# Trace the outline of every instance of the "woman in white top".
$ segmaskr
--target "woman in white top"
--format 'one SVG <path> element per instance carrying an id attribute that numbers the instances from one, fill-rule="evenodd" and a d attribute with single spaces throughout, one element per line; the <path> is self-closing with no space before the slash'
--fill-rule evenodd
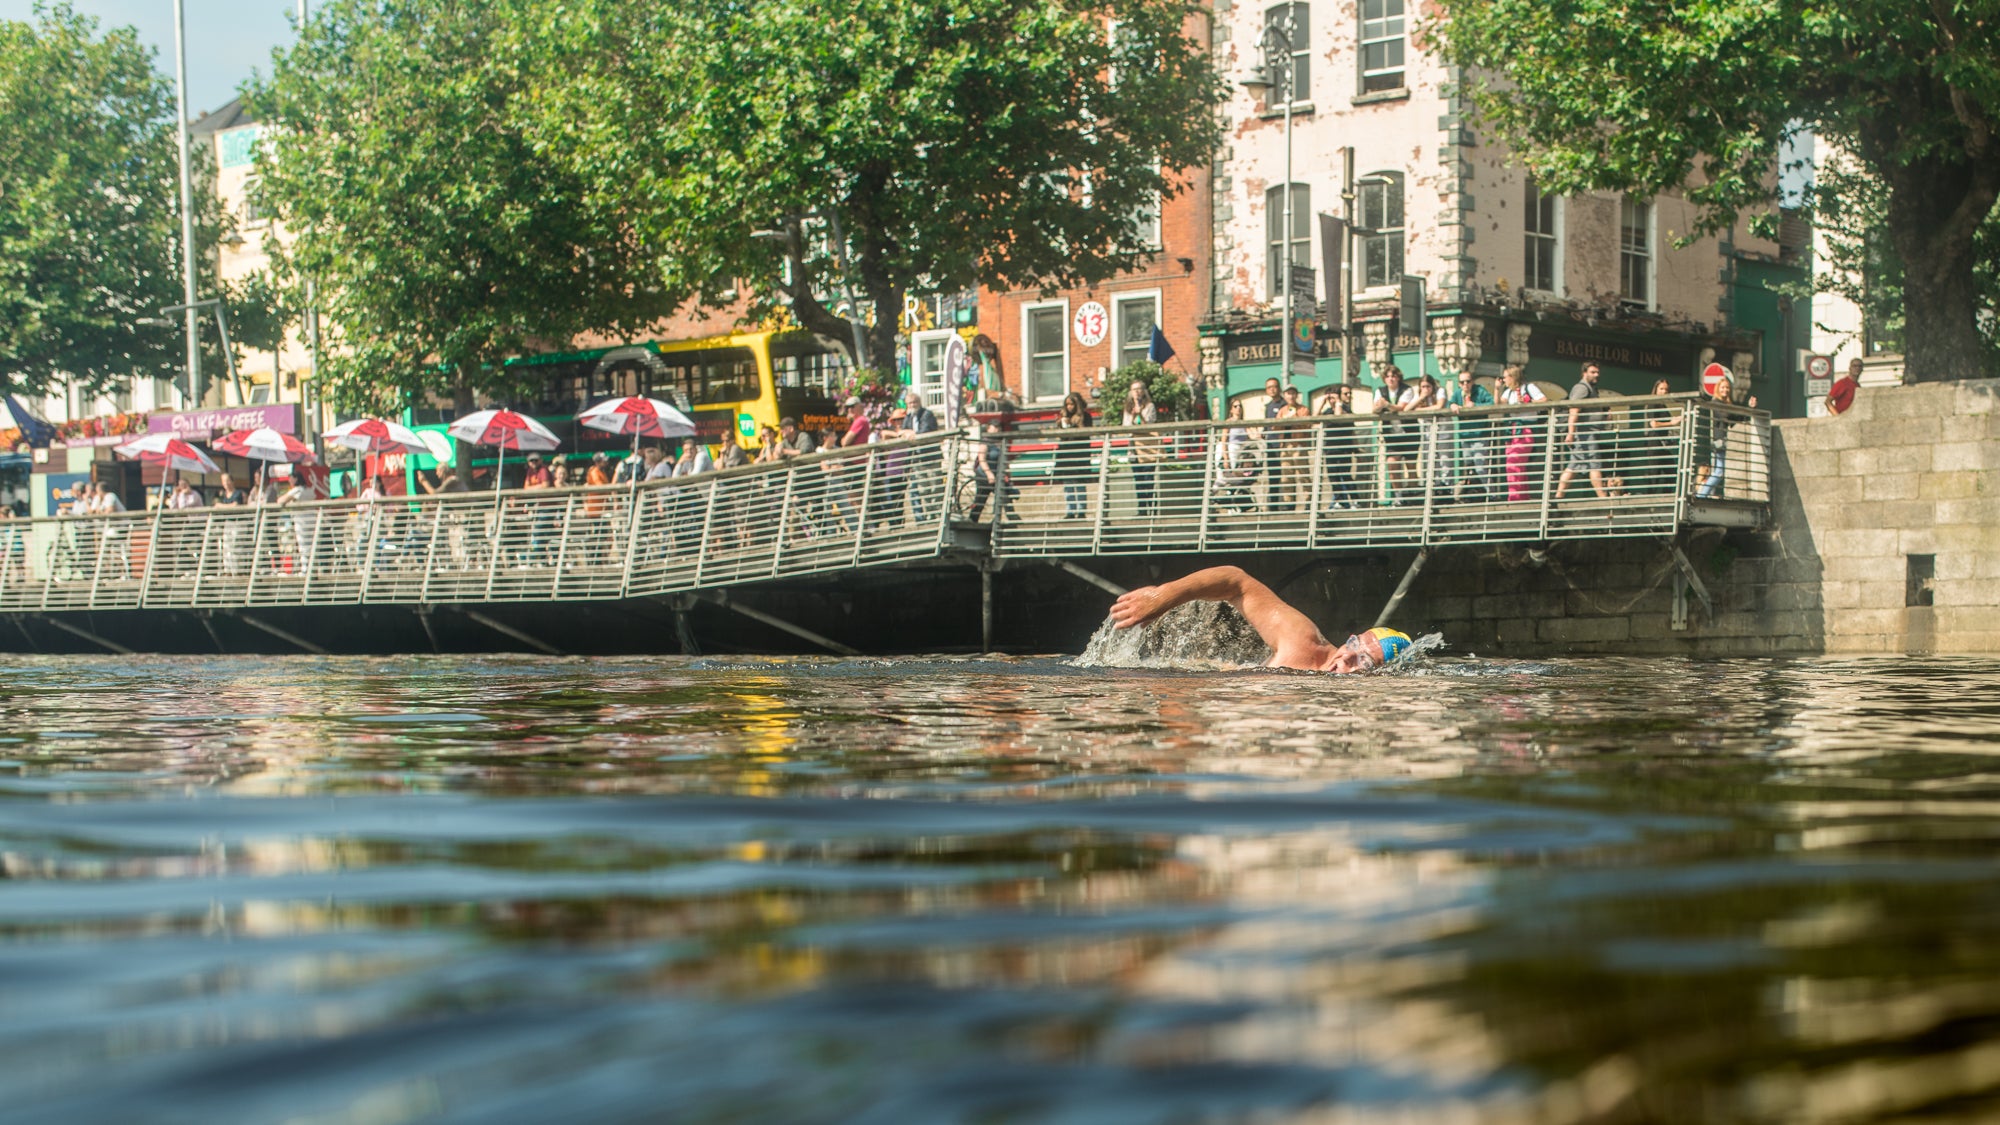
<path id="1" fill-rule="evenodd" d="M 1132 435 L 1130 463 L 1137 509 L 1142 515 L 1155 508 L 1154 483 L 1156 465 L 1162 456 L 1161 438 L 1156 434 Z M 1149 425 L 1158 422 L 1157 409 L 1143 380 L 1133 379 L 1130 384 L 1121 419 L 1124 426 Z"/>
<path id="2" fill-rule="evenodd" d="M 1523 501 L 1529 498 L 1526 481 L 1528 464 L 1534 449 L 1534 423 L 1538 415 L 1520 414 L 1509 420 L 1510 435 L 1505 457 L 1508 501 Z M 1500 397 L 1501 405 L 1516 406 L 1547 402 L 1546 396 L 1525 378 L 1525 369 L 1520 365 L 1510 365 L 1502 371 L 1503 387 Z"/>

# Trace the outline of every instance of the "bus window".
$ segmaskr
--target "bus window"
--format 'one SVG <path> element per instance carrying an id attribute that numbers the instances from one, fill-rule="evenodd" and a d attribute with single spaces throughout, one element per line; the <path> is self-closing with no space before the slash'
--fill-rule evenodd
<path id="1" fill-rule="evenodd" d="M 841 387 L 847 378 L 848 368 L 844 355 L 828 348 L 811 335 L 803 333 L 789 333 L 772 339 L 770 348 L 775 384 L 782 387 L 803 388 L 830 392 Z"/>
<path id="2" fill-rule="evenodd" d="M 731 404 L 759 396 L 758 368 L 754 352 L 749 347 L 723 347 L 666 352 L 660 356 L 660 371 L 650 374 L 652 395 L 664 390 L 671 392 L 659 397 L 669 397 L 692 406 Z"/>

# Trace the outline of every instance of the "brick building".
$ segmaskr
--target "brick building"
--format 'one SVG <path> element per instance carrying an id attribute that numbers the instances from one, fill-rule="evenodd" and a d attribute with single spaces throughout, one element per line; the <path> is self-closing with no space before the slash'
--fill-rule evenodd
<path id="1" fill-rule="evenodd" d="M 1158 324 L 1175 353 L 1166 368 L 1192 375 L 1197 372 L 1197 327 L 1210 311 L 1214 221 L 1209 168 L 1189 169 L 1151 215 L 1157 251 L 1139 268 L 1092 287 L 1052 291 L 1028 290 L 1001 292 L 982 288 L 977 294 L 978 330 L 998 345 L 1005 382 L 1028 408 L 1055 407 L 1070 391 L 1081 391 L 1097 402 L 1110 372 L 1147 355 L 1153 327 Z M 911 367 L 919 379 L 951 330 L 947 327 L 911 334 Z M 1206 48 L 1211 42 L 1210 20 L 1205 12 L 1189 19 L 1187 35 Z M 1115 391 L 1099 410 L 1115 410 L 1118 399 Z"/>

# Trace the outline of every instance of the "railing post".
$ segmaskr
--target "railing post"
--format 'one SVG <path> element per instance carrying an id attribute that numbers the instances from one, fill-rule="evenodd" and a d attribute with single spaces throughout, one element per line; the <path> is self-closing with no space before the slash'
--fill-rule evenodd
<path id="1" fill-rule="evenodd" d="M 1097 509 L 1092 528 L 1091 554 L 1099 553 L 1109 509 L 1109 469 L 1111 461 L 1112 439 L 1107 435 L 1096 441 L 1100 447 L 1098 459 L 1098 480 Z"/>
<path id="2" fill-rule="evenodd" d="M 294 508 L 291 513 L 293 541 L 296 554 L 294 572 L 303 575 L 299 597 L 300 604 L 309 604 L 314 580 L 319 569 L 318 558 L 323 520 L 318 509 L 311 509 L 310 528 L 304 543 L 300 542 L 299 529 L 308 509 Z M 373 507 L 363 519 L 364 533 L 368 535 L 370 552 L 372 553 L 374 541 L 372 522 Z M 364 601 L 370 568 L 363 568 L 362 593 L 357 601 Z"/>
<path id="3" fill-rule="evenodd" d="M 1316 544 L 1322 507 L 1324 503 L 1325 451 L 1328 423 L 1323 416 L 1315 416 L 1307 430 L 1312 447 L 1307 451 L 1307 465 L 1311 480 L 1308 492 L 1308 517 L 1304 542 L 1308 549 Z"/>
<path id="4" fill-rule="evenodd" d="M 641 530 L 641 483 L 635 480 L 626 495 L 628 505 L 626 538 L 620 588 L 621 597 L 632 597 L 633 576 L 636 565 L 638 540 Z"/>
<path id="5" fill-rule="evenodd" d="M 1420 428 L 1418 478 L 1424 493 L 1418 541 L 1419 548 L 1428 548 L 1437 488 L 1436 484 L 1435 461 L 1438 455 L 1439 421 L 1429 418 L 1419 419 Z"/>
<path id="6" fill-rule="evenodd" d="M 777 515 L 777 533 L 774 541 L 769 576 L 774 577 L 780 574 L 788 529 L 793 513 L 793 500 L 799 469 L 795 460 L 785 462 L 785 480 Z M 944 506 L 949 507 L 949 495 Z"/>
<path id="7" fill-rule="evenodd" d="M 444 535 L 443 527 L 446 504 L 444 497 L 444 493 L 428 501 L 433 508 L 434 516 L 430 533 L 427 537 L 427 546 L 423 577 L 419 587 L 418 598 L 419 603 L 427 605 L 430 601 L 431 578 L 435 572 L 435 563 L 439 541 Z"/>
<path id="8" fill-rule="evenodd" d="M 878 458 L 876 445 L 867 446 L 861 493 L 856 518 L 855 540 L 850 565 L 859 566 L 869 525 L 869 502 Z"/>
<path id="9" fill-rule="evenodd" d="M 360 519 L 365 545 L 360 561 L 362 571 L 358 597 L 359 603 L 367 603 L 373 583 L 377 545 L 380 537 L 376 524 L 376 509 L 373 505 L 361 515 Z M 313 554 L 317 555 L 318 548 L 316 527 Z M 311 575 L 309 571 L 305 590 L 310 591 Z M 302 593 L 302 601 L 307 599 Z M 383 502 L 377 499 L 376 504 Z"/>
<path id="10" fill-rule="evenodd" d="M 268 505 L 260 504 L 254 510 L 246 568 L 247 574 L 242 597 L 243 604 L 251 604 L 257 582 L 259 567 L 259 557 L 264 545 L 263 536 Z"/>
<path id="11" fill-rule="evenodd" d="M 166 509 L 164 500 L 153 509 L 146 564 L 141 577 L 139 604 L 142 607 L 148 606 L 151 594 L 151 584 L 160 552 L 162 522 Z"/>
<path id="12" fill-rule="evenodd" d="M 960 455 L 959 440 L 956 434 L 941 437 L 933 447 L 937 452 L 943 479 L 943 490 L 937 499 L 937 530 L 934 551 L 941 554 L 947 541 L 950 523 L 950 510 L 956 491 L 956 469 Z M 916 480 L 913 464 L 910 480 Z"/>
<path id="13" fill-rule="evenodd" d="M 1688 505 L 1693 492 L 1694 456 L 1695 442 L 1701 419 L 1696 418 L 1701 406 L 1700 401 L 1690 399 L 1682 411 L 1678 459 L 1676 474 L 1675 509 L 1677 526 L 1686 522 Z"/>
<path id="14" fill-rule="evenodd" d="M 573 491 L 565 495 L 561 529 L 558 539 L 558 548 L 555 565 L 555 573 L 550 586 L 551 598 L 560 598 L 562 580 L 567 567 L 567 550 L 574 520 L 577 496 Z"/>
<path id="15" fill-rule="evenodd" d="M 1207 551 L 1213 500 L 1220 474 L 1219 464 L 1227 446 L 1210 440 L 1205 443 L 1207 453 L 1205 459 L 1201 504 L 1197 534 L 1197 549 Z M 1213 437 L 1212 429 L 1208 436 Z"/>
<path id="16" fill-rule="evenodd" d="M 211 549 L 220 549 L 221 538 L 215 534 L 215 509 L 210 507 L 204 509 L 203 528 L 195 572 L 188 600 L 190 606 L 199 604 L 203 582 L 207 573 L 206 565 L 209 558 Z"/>
<path id="17" fill-rule="evenodd" d="M 1547 424 L 1544 445 L 1544 463 L 1542 472 L 1540 513 L 1538 532 L 1540 538 L 1547 539 L 1551 528 L 1553 495 L 1553 487 L 1558 407 L 1546 407 Z"/>
<path id="18" fill-rule="evenodd" d="M 91 573 L 91 586 L 86 603 L 86 608 L 95 609 L 98 593 L 102 579 L 103 559 L 110 536 L 106 533 L 112 528 L 109 517 L 86 516 L 85 519 L 102 518 L 105 524 L 94 537 L 95 547 Z"/>
<path id="19" fill-rule="evenodd" d="M 705 574 L 715 510 L 718 504 L 720 491 L 719 482 L 711 478 L 707 483 L 707 495 L 697 548 L 696 566 L 693 584 L 697 588 L 702 585 Z"/>

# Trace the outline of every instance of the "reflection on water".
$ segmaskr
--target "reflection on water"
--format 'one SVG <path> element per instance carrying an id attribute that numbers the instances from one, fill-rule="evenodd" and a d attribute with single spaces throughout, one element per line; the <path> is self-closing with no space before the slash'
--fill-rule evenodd
<path id="1" fill-rule="evenodd" d="M 1429 661 L 1403 675 L 1344 678 L 1204 669 L 1079 669 L 1054 660 L 157 660 L 15 660 L 0 693 L 0 1116 L 21 1120 L 366 1121 L 446 1120 L 1491 1122 L 1985 1120 L 2000 1115 L 1999 662 Z"/>

